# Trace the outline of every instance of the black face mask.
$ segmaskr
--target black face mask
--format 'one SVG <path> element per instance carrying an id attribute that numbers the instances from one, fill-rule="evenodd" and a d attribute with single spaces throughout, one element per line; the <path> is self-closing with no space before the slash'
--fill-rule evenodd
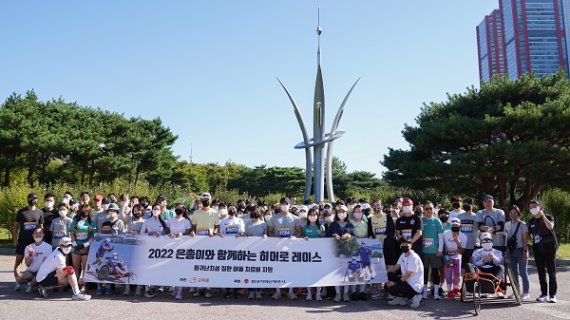
<path id="1" fill-rule="evenodd" d="M 401 247 L 400 247 L 402 251 L 402 252 L 406 253 L 410 251 L 410 246 L 403 246 Z"/>
<path id="2" fill-rule="evenodd" d="M 133 217 L 137 219 L 139 219 L 141 216 L 141 214 L 139 213 L 133 213 Z"/>
<path id="3" fill-rule="evenodd" d="M 442 223 L 444 223 L 448 221 L 449 217 L 447 216 L 440 216 L 439 218 Z"/>
<path id="4" fill-rule="evenodd" d="M 466 211 L 471 211 L 472 207 L 473 206 L 469 204 L 465 204 L 464 206 L 463 204 L 463 210 Z"/>
<path id="5" fill-rule="evenodd" d="M 32 200 L 28 200 L 28 205 L 31 206 L 35 206 L 37 203 L 37 199 L 30 199 Z"/>
<path id="6" fill-rule="evenodd" d="M 452 206 L 454 209 L 459 209 L 460 207 L 460 203 L 456 202 L 457 203 L 453 203 Z"/>
<path id="7" fill-rule="evenodd" d="M 176 208 L 175 211 L 176 215 L 182 215 L 184 212 L 184 210 L 180 208 Z"/>
<path id="8" fill-rule="evenodd" d="M 210 203 L 210 200 L 202 200 L 201 202 L 203 207 L 209 207 Z"/>
<path id="9" fill-rule="evenodd" d="M 147 208 L 148 207 L 148 203 L 146 202 L 141 202 L 140 204 L 144 207 L 142 208 Z"/>
<path id="10" fill-rule="evenodd" d="M 236 213 L 236 211 L 234 210 L 228 210 L 228 215 L 230 216 L 234 216 Z"/>
<path id="11" fill-rule="evenodd" d="M 420 216 L 422 213 L 422 211 L 420 210 L 416 210 L 414 211 L 417 216 Z"/>
<path id="12" fill-rule="evenodd" d="M 458 232 L 460 231 L 460 227 L 458 226 L 452 226 L 451 229 L 452 232 Z"/>
<path id="13" fill-rule="evenodd" d="M 83 212 L 79 212 L 81 213 L 79 214 L 81 218 L 85 218 L 88 217 L 88 213 L 84 211 L 81 211 Z"/>

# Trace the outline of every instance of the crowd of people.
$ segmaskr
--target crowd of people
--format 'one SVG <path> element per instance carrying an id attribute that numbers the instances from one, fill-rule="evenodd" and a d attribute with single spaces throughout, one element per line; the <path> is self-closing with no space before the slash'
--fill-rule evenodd
<path id="1" fill-rule="evenodd" d="M 96 234 L 129 234 L 155 237 L 212 236 L 228 237 L 235 236 L 316 238 L 330 237 L 339 240 L 347 236 L 378 239 L 382 244 L 384 258 L 388 273 L 388 281 L 380 285 L 387 294 L 390 305 L 409 305 L 415 308 L 425 299 L 454 299 L 459 295 L 463 275 L 475 268 L 491 273 L 500 278 L 504 277 L 504 259 L 508 257 L 510 265 L 522 285 L 522 300 L 530 299 L 527 266 L 530 247 L 534 254 L 540 285 L 540 295 L 536 301 L 556 303 L 557 288 L 555 258 L 557 243 L 552 215 L 543 212 L 539 202 L 531 201 L 527 208 L 532 216 L 528 223 L 521 220 L 523 214 L 520 208 L 513 206 L 505 211 L 497 208 L 491 194 L 482 197 L 482 208 L 476 211 L 474 200 L 452 197 L 450 210 L 429 201 L 414 204 L 413 199 L 402 197 L 396 198 L 393 204 L 382 204 L 381 200 L 348 199 L 334 203 L 312 203 L 307 201 L 302 205 L 295 205 L 287 198 L 282 198 L 278 204 L 240 200 L 234 203 L 223 203 L 215 199 L 207 192 L 193 200 L 190 206 L 185 205 L 186 199 L 169 207 L 165 196 L 159 196 L 152 204 L 147 196 L 109 195 L 83 193 L 77 199 L 68 191 L 57 203 L 55 194 L 45 194 L 42 210 L 38 205 L 38 196 L 32 192 L 27 198 L 27 205 L 16 213 L 12 232 L 16 255 L 14 267 L 15 289 L 30 293 L 37 290 L 42 297 L 47 297 L 49 291 L 70 287 L 73 300 L 88 300 L 92 297 L 85 292 L 89 289 L 84 279 L 89 248 Z M 322 300 L 326 297 L 336 302 L 369 299 L 366 285 L 328 288 L 288 288 L 287 297 L 293 301 L 306 290 L 306 300 Z M 135 295 L 151 298 L 168 289 L 177 300 L 183 299 L 183 287 L 166 288 L 139 285 L 135 287 Z M 118 286 L 96 284 L 95 295 L 112 295 L 118 290 Z M 211 297 L 215 292 L 212 288 L 188 288 L 193 296 Z M 262 289 L 251 289 L 247 293 L 249 299 L 262 299 Z M 238 297 L 239 290 L 218 288 L 227 297 Z M 282 296 L 282 289 L 275 289 L 270 297 L 276 300 Z M 132 287 L 125 284 L 123 294 L 130 295 Z"/>

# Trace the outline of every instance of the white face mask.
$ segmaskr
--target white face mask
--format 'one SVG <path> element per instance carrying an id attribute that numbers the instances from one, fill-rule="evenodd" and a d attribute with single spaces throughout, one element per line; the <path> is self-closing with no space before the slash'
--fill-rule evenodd
<path id="1" fill-rule="evenodd" d="M 403 206 L 402 209 L 403 213 L 411 213 L 412 211 L 412 206 Z"/>
<path id="2" fill-rule="evenodd" d="M 314 215 L 313 216 L 309 216 L 308 219 L 310 222 L 314 222 L 316 221 L 318 217 Z"/>
<path id="3" fill-rule="evenodd" d="M 226 217 L 228 216 L 228 212 L 227 209 L 220 209 L 219 212 L 221 217 Z"/>
<path id="4" fill-rule="evenodd" d="M 327 216 L 325 217 L 325 221 L 328 223 L 332 223 L 334 221 L 334 217 L 331 215 L 332 216 Z"/>
<path id="5" fill-rule="evenodd" d="M 158 217 L 159 216 L 161 211 L 159 210 L 153 210 L 152 213 L 154 217 Z"/>
<path id="6" fill-rule="evenodd" d="M 289 211 L 289 206 L 287 205 L 281 205 L 280 208 L 281 213 L 285 213 Z"/>
<path id="7" fill-rule="evenodd" d="M 343 213 L 338 213 L 337 215 L 340 220 L 342 220 L 346 219 L 347 215 L 346 213 L 342 212 Z"/>
<path id="8" fill-rule="evenodd" d="M 43 242 L 43 236 L 39 237 L 34 237 L 34 241 L 37 243 L 41 242 L 42 240 Z"/>
<path id="9" fill-rule="evenodd" d="M 265 215 L 265 221 L 269 221 L 272 217 L 272 215 Z"/>
<path id="10" fill-rule="evenodd" d="M 307 217 L 307 212 L 301 211 L 303 212 L 299 212 L 298 215 L 298 217 L 301 219 L 306 219 Z"/>
<path id="11" fill-rule="evenodd" d="M 61 210 L 59 211 L 59 215 L 62 219 L 63 218 L 67 216 L 67 210 Z"/>
<path id="12" fill-rule="evenodd" d="M 106 211 L 108 209 L 109 205 L 110 204 L 104 204 L 101 206 L 102 210 Z"/>
<path id="13" fill-rule="evenodd" d="M 535 208 L 530 209 L 531 214 L 534 216 L 536 216 L 539 212 L 541 210 L 537 207 L 533 207 Z"/>
<path id="14" fill-rule="evenodd" d="M 71 247 L 62 247 L 61 249 L 63 253 L 67 255 L 68 254 L 71 252 Z"/>
<path id="15" fill-rule="evenodd" d="M 45 201 L 44 204 L 45 207 L 48 208 L 53 208 L 54 204 L 54 202 L 52 201 Z"/>
<path id="16" fill-rule="evenodd" d="M 492 249 L 493 245 L 493 243 L 491 242 L 485 242 L 487 243 L 482 243 L 482 246 L 484 250 L 488 251 Z"/>

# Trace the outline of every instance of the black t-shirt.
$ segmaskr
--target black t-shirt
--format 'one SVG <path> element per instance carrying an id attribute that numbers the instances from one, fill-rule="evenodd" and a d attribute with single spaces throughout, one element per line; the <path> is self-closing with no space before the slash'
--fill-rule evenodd
<path id="1" fill-rule="evenodd" d="M 43 213 L 44 221 L 44 226 L 45 234 L 44 241 L 48 243 L 51 243 L 52 237 L 52 233 L 53 232 L 49 231 L 53 220 L 58 217 L 59 217 L 59 213 L 56 209 L 52 209 L 51 211 L 45 208 L 42 209 Z"/>
<path id="2" fill-rule="evenodd" d="M 403 237 L 410 240 L 414 237 L 418 230 L 422 230 L 422 223 L 421 218 L 415 215 L 413 215 L 409 217 L 403 216 L 398 218 L 396 222 L 396 230 L 401 232 L 400 233 Z"/>
<path id="3" fill-rule="evenodd" d="M 554 230 L 549 230 L 546 226 L 543 221 L 542 215 L 540 218 L 531 218 L 528 223 L 528 229 L 531 236 L 533 245 L 550 244 L 555 244 L 556 240 Z M 548 214 L 544 214 L 550 222 L 554 223 L 554 218 Z"/>
<path id="4" fill-rule="evenodd" d="M 33 210 L 29 210 L 27 207 L 19 210 L 16 215 L 15 222 L 18 222 L 20 226 L 20 230 L 18 240 L 18 242 L 34 242 L 32 234 L 35 229 L 44 223 L 44 215 L 43 211 L 37 208 Z"/>

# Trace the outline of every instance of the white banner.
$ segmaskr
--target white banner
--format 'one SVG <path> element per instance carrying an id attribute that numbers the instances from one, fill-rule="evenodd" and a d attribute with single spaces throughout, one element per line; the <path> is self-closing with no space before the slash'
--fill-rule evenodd
<path id="1" fill-rule="evenodd" d="M 89 282 L 194 287 L 249 288 L 305 287 L 346 285 L 387 282 L 387 275 L 380 241 L 374 239 L 353 239 L 338 241 L 330 238 L 324 239 L 302 239 L 247 237 L 193 237 L 185 236 L 178 238 L 122 235 L 124 236 L 97 236 L 90 247 L 85 281 Z"/>

